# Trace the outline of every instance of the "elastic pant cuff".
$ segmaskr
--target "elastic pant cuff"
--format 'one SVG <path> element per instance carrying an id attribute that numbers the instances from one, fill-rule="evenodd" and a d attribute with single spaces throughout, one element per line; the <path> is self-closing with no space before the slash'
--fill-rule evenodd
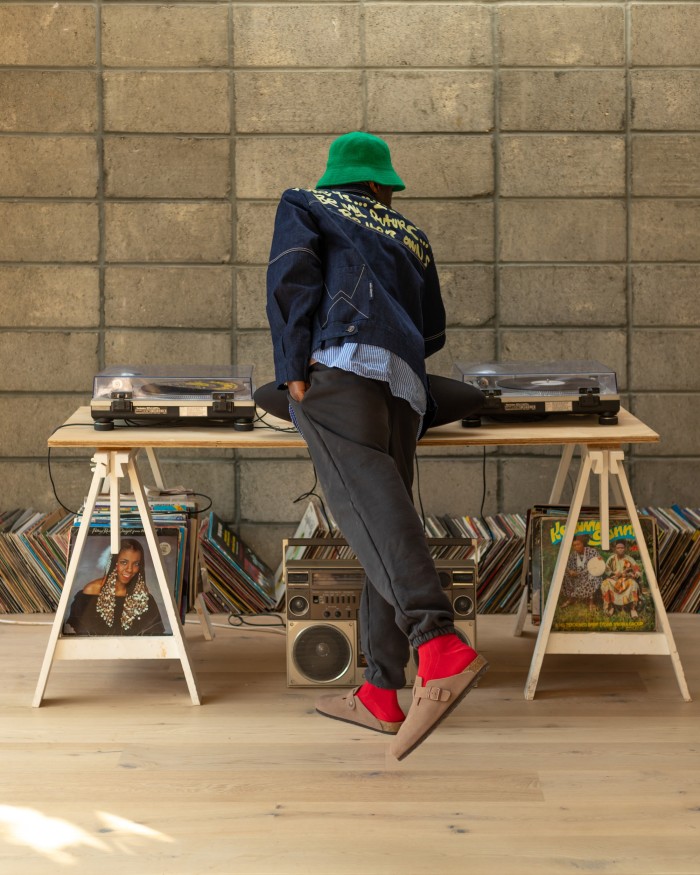
<path id="1" fill-rule="evenodd" d="M 440 627 L 431 631 L 424 633 L 411 641 L 411 646 L 416 648 L 439 636 L 450 634 L 456 634 L 456 629 L 454 625 L 447 625 L 449 626 Z"/>

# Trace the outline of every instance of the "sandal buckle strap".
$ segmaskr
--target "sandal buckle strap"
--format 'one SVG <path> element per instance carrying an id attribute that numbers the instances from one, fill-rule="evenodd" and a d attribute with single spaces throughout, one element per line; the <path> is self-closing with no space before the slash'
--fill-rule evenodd
<path id="1" fill-rule="evenodd" d="M 445 702 L 449 700 L 453 693 L 448 689 L 441 688 L 436 686 L 430 686 L 420 688 L 414 687 L 413 694 L 414 698 L 424 698 L 438 702 Z"/>

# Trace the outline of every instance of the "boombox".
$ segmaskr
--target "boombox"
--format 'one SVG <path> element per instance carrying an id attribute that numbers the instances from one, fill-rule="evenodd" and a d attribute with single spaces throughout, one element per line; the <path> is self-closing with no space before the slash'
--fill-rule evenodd
<path id="1" fill-rule="evenodd" d="M 284 575 L 286 587 L 286 610 L 287 628 L 286 649 L 288 686 L 318 687 L 355 686 L 363 683 L 366 664 L 360 639 L 359 608 L 365 573 L 358 560 L 353 558 L 288 558 L 288 546 L 324 545 L 321 549 L 325 554 L 347 552 L 346 542 L 339 539 L 298 539 L 284 541 Z M 477 571 L 475 544 L 468 539 L 429 539 L 430 548 L 457 548 L 456 552 L 473 554 L 470 558 L 438 558 L 434 560 L 443 588 L 452 602 L 457 633 L 471 646 L 476 647 L 476 609 Z M 417 653 L 412 653 L 406 668 L 407 684 L 413 685 L 417 668 Z"/>

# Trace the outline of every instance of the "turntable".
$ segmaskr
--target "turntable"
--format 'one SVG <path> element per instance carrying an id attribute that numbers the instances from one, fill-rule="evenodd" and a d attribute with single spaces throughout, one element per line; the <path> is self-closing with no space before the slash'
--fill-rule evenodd
<path id="1" fill-rule="evenodd" d="M 455 363 L 454 371 L 458 378 L 479 388 L 485 394 L 485 402 L 479 414 L 461 421 L 464 427 L 480 426 L 482 416 L 504 421 L 541 419 L 554 414 L 598 415 L 600 424 L 616 424 L 620 403 L 615 372 L 599 361 L 574 361 L 530 362 Z"/>
<path id="2" fill-rule="evenodd" d="M 220 366 L 185 365 L 149 366 L 131 366 L 121 365 L 103 370 L 94 377 L 91 413 L 96 431 L 114 429 L 114 420 L 125 420 L 128 424 L 145 425 L 215 425 L 232 426 L 237 430 L 249 430 L 253 428 L 255 405 L 253 400 L 252 365 Z"/>

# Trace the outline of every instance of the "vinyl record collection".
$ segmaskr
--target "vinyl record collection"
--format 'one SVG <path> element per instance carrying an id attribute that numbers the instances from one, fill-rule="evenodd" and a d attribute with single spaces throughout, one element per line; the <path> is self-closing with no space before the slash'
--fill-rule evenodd
<path id="1" fill-rule="evenodd" d="M 181 620 L 193 605 L 198 566 L 196 500 L 184 493 L 177 495 L 169 494 L 165 496 L 151 495 L 148 501 L 161 555 L 161 559 Z M 110 500 L 106 496 L 97 498 L 88 533 L 88 542 L 90 549 L 82 556 L 80 565 L 87 564 L 93 556 L 104 555 L 105 561 L 110 551 Z M 134 538 L 143 548 L 145 558 L 148 554 L 144 530 L 133 494 L 120 495 L 120 521 L 122 538 Z M 82 518 L 80 512 L 74 519 L 71 542 L 71 548 Z M 157 592 L 156 580 L 147 581 L 150 592 Z M 92 578 L 104 573 L 102 567 L 93 568 Z M 92 570 L 86 569 L 88 578 Z"/>
<path id="2" fill-rule="evenodd" d="M 431 538 L 462 538 L 475 539 L 477 543 L 478 585 L 478 610 L 482 613 L 509 613 L 517 608 L 520 592 L 525 533 L 525 516 L 518 514 L 500 514 L 490 517 L 469 517 L 426 515 L 424 527 L 427 536 Z M 294 538 L 329 538 L 339 536 L 337 526 L 326 509 L 311 499 L 295 533 Z M 287 547 L 287 559 L 313 558 L 318 559 L 345 558 L 355 556 L 348 546 L 321 546 L 305 547 Z M 431 550 L 434 559 L 471 559 L 474 551 L 470 545 L 434 546 Z M 281 577 L 282 568 L 280 564 L 275 578 Z"/>
<path id="3" fill-rule="evenodd" d="M 524 553 L 525 531 L 525 519 L 522 514 L 502 514 L 490 516 L 442 516 L 435 521 L 442 524 L 450 536 L 464 536 L 476 538 L 478 547 L 477 565 L 478 569 L 477 610 L 481 614 L 500 613 L 511 613 L 517 609 L 521 591 L 521 576 Z M 426 528 L 433 526 L 428 522 L 433 518 L 427 517 Z"/>
<path id="4" fill-rule="evenodd" d="M 62 510 L 46 513 L 16 509 L 0 513 L 0 613 L 38 613 L 53 612 L 57 607 L 65 575 L 70 532 L 74 518 L 72 514 Z"/>
<path id="5" fill-rule="evenodd" d="M 658 527 L 659 553 L 659 585 L 664 604 L 669 612 L 688 613 L 700 613 L 700 509 L 691 509 L 674 505 L 669 508 L 641 508 L 640 512 L 655 519 Z"/>
<path id="6" fill-rule="evenodd" d="M 425 531 L 430 538 L 465 537 L 476 539 L 478 552 L 478 613 L 514 613 L 517 609 L 521 594 L 521 581 L 527 529 L 527 515 L 510 513 L 487 516 L 447 516 L 425 515 Z M 666 608 L 671 612 L 700 613 L 700 510 L 674 506 L 670 508 L 639 508 L 640 517 L 652 517 L 656 522 L 655 530 L 658 538 L 657 559 L 657 577 Z M 295 538 L 318 538 L 338 536 L 337 527 L 325 508 L 311 499 L 294 535 Z M 288 547 L 287 558 L 342 558 L 353 555 L 349 547 L 297 547 Z M 471 549 L 447 547 L 435 554 L 434 558 L 469 558 Z M 282 575 L 282 564 L 276 572 L 276 580 Z"/>
<path id="7" fill-rule="evenodd" d="M 82 516 L 60 509 L 47 514 L 30 510 L 0 511 L 0 613 L 49 613 L 56 610 L 65 579 L 68 560 Z M 185 496 L 149 499 L 154 525 L 160 540 L 164 560 L 172 552 L 174 557 L 165 564 L 172 567 L 169 579 L 181 617 L 193 605 L 197 567 L 196 519 L 192 517 L 197 504 Z M 97 549 L 100 542 L 109 553 L 109 529 L 110 521 L 109 498 L 98 498 L 88 534 L 89 547 L 81 557 L 76 582 L 83 577 L 98 578 L 103 570 L 97 566 L 86 567 L 99 553 L 101 562 L 104 548 Z M 145 537 L 133 495 L 123 494 L 120 499 L 122 537 L 133 537 L 145 544 Z"/>
<path id="8" fill-rule="evenodd" d="M 156 527 L 178 529 L 178 551 L 184 550 L 174 586 L 181 612 L 191 608 L 202 583 L 206 602 L 211 611 L 239 611 L 246 613 L 276 609 L 283 600 L 281 564 L 275 575 L 232 530 L 212 513 L 200 523 L 189 515 L 194 510 L 186 496 L 150 499 Z M 48 513 L 17 509 L 0 513 L 0 613 L 50 613 L 56 609 L 64 581 L 72 531 L 79 519 L 61 509 Z M 432 537 L 468 537 L 477 539 L 479 577 L 478 608 L 481 613 L 514 613 L 519 600 L 526 531 L 525 514 L 498 514 L 491 516 L 425 516 L 425 532 Z M 640 508 L 640 515 L 655 519 L 658 538 L 658 582 L 668 612 L 700 613 L 700 508 L 683 508 L 675 505 L 668 508 Z M 293 536 L 300 538 L 320 538 L 338 534 L 334 523 L 318 502 L 311 500 Z M 132 497 L 125 494 L 122 498 L 123 525 L 133 532 L 141 527 Z M 351 554 L 348 546 L 313 547 L 315 558 L 340 558 Z M 106 499 L 98 505 L 91 528 L 104 533 L 110 517 Z M 442 547 L 440 558 L 469 558 L 470 548 Z M 288 547 L 288 558 L 302 558 L 303 547 Z"/>
<path id="9" fill-rule="evenodd" d="M 229 524 L 222 521 L 215 513 L 211 513 L 208 519 L 202 522 L 199 537 L 201 549 L 200 564 L 202 573 L 204 598 L 210 612 L 255 613 L 274 610 L 282 596 L 275 587 L 272 571 L 240 538 Z"/>

